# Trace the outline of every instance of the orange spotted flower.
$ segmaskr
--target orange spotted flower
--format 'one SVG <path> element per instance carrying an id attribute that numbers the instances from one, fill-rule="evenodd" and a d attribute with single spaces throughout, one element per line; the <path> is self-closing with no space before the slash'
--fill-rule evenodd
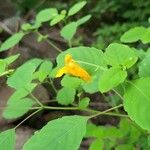
<path id="1" fill-rule="evenodd" d="M 57 75 L 56 73 L 56 77 L 60 77 L 64 74 L 67 74 L 72 75 L 78 77 L 79 77 L 84 80 L 87 81 L 91 80 L 91 77 L 86 70 L 85 70 L 81 67 L 75 62 L 70 54 L 66 54 L 65 58 L 64 62 L 65 60 L 65 66 L 58 70 Z"/>

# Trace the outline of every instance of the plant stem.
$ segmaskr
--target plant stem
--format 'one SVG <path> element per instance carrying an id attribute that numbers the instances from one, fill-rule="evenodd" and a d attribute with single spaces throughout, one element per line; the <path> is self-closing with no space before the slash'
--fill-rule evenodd
<path id="1" fill-rule="evenodd" d="M 124 98 L 114 89 L 112 89 L 121 99 L 122 100 L 124 101 Z"/>
<path id="2" fill-rule="evenodd" d="M 105 113 L 101 115 L 106 115 L 119 117 L 124 117 L 128 118 L 130 116 L 123 114 L 113 113 L 109 112 L 111 113 L 107 112 L 109 113 Z"/>
<path id="3" fill-rule="evenodd" d="M 47 38 L 46 37 L 45 41 L 59 52 L 61 52 L 63 51 L 54 44 Z M 40 36 L 44 36 L 38 31 L 35 32 Z"/>
<path id="4" fill-rule="evenodd" d="M 9 70 L 4 72 L 5 73 L 0 74 L 0 77 L 11 73 L 15 71 L 12 69 Z"/>
<path id="5" fill-rule="evenodd" d="M 59 48 L 48 39 L 46 37 L 46 42 L 49 44 L 59 52 L 61 52 L 63 51 Z"/>
<path id="6" fill-rule="evenodd" d="M 51 80 L 47 83 L 50 83 L 51 86 L 57 95 L 58 90 L 57 92 L 57 90 L 53 83 L 52 79 L 50 78 L 48 79 Z"/>
<path id="7" fill-rule="evenodd" d="M 31 114 L 23 120 L 17 125 L 16 124 L 15 129 L 17 128 L 23 123 L 31 117 L 43 109 L 41 108 Z"/>
<path id="8" fill-rule="evenodd" d="M 77 107 L 55 107 L 47 106 L 43 106 L 44 109 L 57 110 L 79 110 L 79 108 Z"/>
<path id="9" fill-rule="evenodd" d="M 99 112 L 96 114 L 90 116 L 89 119 L 95 117 L 99 116 L 100 115 L 105 114 L 110 111 L 114 110 L 123 106 L 123 104 L 119 104 L 121 105 L 116 106 L 101 112 Z"/>
<path id="10" fill-rule="evenodd" d="M 43 107 L 43 104 L 31 93 L 30 92 L 31 97 L 42 107 Z"/>

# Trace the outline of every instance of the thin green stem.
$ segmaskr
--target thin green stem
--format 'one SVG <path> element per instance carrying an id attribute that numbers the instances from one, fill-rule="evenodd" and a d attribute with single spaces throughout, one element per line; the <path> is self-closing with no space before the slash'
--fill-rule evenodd
<path id="1" fill-rule="evenodd" d="M 130 116 L 123 114 L 113 113 L 109 112 L 111 113 L 107 112 L 109 113 L 105 113 L 101 115 L 106 115 L 119 117 L 124 117 L 128 118 Z"/>
<path id="2" fill-rule="evenodd" d="M 114 110 L 123 106 L 123 104 L 119 104 L 121 105 L 116 106 L 101 112 L 99 112 L 96 114 L 90 116 L 89 119 L 94 117 L 98 117 L 97 116 L 105 114 L 110 111 Z"/>
<path id="3" fill-rule="evenodd" d="M 27 120 L 37 113 L 41 111 L 43 109 L 41 108 L 31 114 L 23 120 L 17 125 L 16 124 L 15 129 L 17 128 Z"/>
<path id="4" fill-rule="evenodd" d="M 49 40 L 51 39 L 46 38 L 45 41 L 59 52 L 61 52 L 63 51 L 54 44 Z M 40 36 L 44 36 L 38 31 L 35 32 Z"/>
<path id="5" fill-rule="evenodd" d="M 116 116 L 121 117 L 128 117 L 128 115 L 116 113 L 117 112 L 107 112 L 109 113 L 105 112 L 107 113 L 101 114 L 104 115 Z M 83 109 L 81 109 L 81 110 L 93 113 L 97 113 L 95 114 L 100 113 L 103 111 L 101 111 L 95 110 L 87 108 Z"/>
<path id="6" fill-rule="evenodd" d="M 53 83 L 52 79 L 50 77 L 48 84 L 49 82 L 51 86 L 55 92 L 56 94 L 58 92 L 56 88 Z"/>
<path id="7" fill-rule="evenodd" d="M 115 116 L 122 117 L 128 117 L 128 115 L 116 113 L 117 112 L 107 112 L 109 113 L 106 112 L 107 113 L 101 115 L 105 115 Z M 84 111 L 86 111 L 92 113 L 97 113 L 95 114 L 100 113 L 103 111 L 94 110 L 89 108 L 85 108 L 83 109 L 79 108 L 79 110 Z M 72 105 L 77 107 L 77 105 L 75 104 Z"/>
<path id="8" fill-rule="evenodd" d="M 59 52 L 61 52 L 63 51 L 59 48 L 48 39 L 47 38 L 45 39 L 48 44 L 49 44 Z"/>
<path id="9" fill-rule="evenodd" d="M 124 101 L 124 98 L 114 89 L 112 89 L 121 99 L 122 100 Z"/>
<path id="10" fill-rule="evenodd" d="M 4 72 L 5 73 L 0 74 L 0 77 L 11 73 L 15 71 L 12 69 L 9 70 Z"/>
<path id="11" fill-rule="evenodd" d="M 82 61 L 78 60 L 76 60 L 77 63 L 84 64 L 95 67 L 96 68 L 106 71 L 108 69 L 101 66 L 95 64 Z"/>
<path id="12" fill-rule="evenodd" d="M 77 107 L 55 107 L 47 106 L 43 106 L 44 109 L 57 110 L 79 110 L 79 108 Z"/>
<path id="13" fill-rule="evenodd" d="M 43 107 L 43 105 L 31 92 L 30 95 L 37 103 L 38 104 L 42 107 Z"/>

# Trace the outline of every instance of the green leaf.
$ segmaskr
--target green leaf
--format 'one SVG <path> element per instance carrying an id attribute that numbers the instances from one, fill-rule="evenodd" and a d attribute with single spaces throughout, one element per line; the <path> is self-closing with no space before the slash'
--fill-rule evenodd
<path id="1" fill-rule="evenodd" d="M 67 87 L 77 89 L 81 84 L 82 82 L 83 84 L 83 80 L 82 80 L 78 78 L 67 75 L 65 75 L 61 81 L 61 85 L 64 87 Z"/>
<path id="2" fill-rule="evenodd" d="M 29 85 L 31 82 L 33 78 L 33 74 L 38 66 L 41 62 L 41 60 L 39 59 L 32 59 L 28 61 L 18 68 L 17 69 L 12 75 L 12 76 L 9 77 L 7 81 L 7 84 L 11 87 L 15 88 L 16 89 L 29 87 Z"/>
<path id="3" fill-rule="evenodd" d="M 58 23 L 64 19 L 65 18 L 65 14 L 60 14 L 56 15 L 52 20 L 51 19 L 50 26 L 52 26 Z"/>
<path id="4" fill-rule="evenodd" d="M 93 47 L 85 47 L 82 46 L 78 47 L 70 48 L 58 55 L 57 60 L 57 66 L 60 67 L 64 66 L 65 65 L 64 62 L 65 55 L 68 54 L 72 55 L 73 59 L 82 67 L 91 75 L 95 75 L 96 74 L 98 70 L 106 69 L 106 65 L 104 61 L 104 55 L 102 51 L 97 49 Z"/>
<path id="5" fill-rule="evenodd" d="M 119 68 L 111 67 L 111 68 L 104 72 L 102 76 L 100 77 L 99 84 L 99 89 L 102 93 L 105 92 L 106 92 L 112 89 L 120 84 L 124 82 L 124 81 L 127 76 L 127 72 L 123 70 L 122 70 Z"/>
<path id="6" fill-rule="evenodd" d="M 150 147 L 150 134 L 148 137 L 148 144 Z"/>
<path id="7" fill-rule="evenodd" d="M 87 127 L 87 132 L 85 137 L 89 137 L 102 138 L 110 138 L 110 137 L 114 139 L 115 138 L 121 137 L 120 136 L 121 134 L 118 128 L 111 126 L 113 127 L 109 126 L 104 127 L 106 126 L 97 126 L 93 124 L 88 124 Z"/>
<path id="8" fill-rule="evenodd" d="M 76 22 L 72 22 L 68 24 L 62 28 L 61 32 L 60 32 L 62 37 L 67 40 L 70 41 L 73 37 L 76 32 L 77 28 L 77 23 Z"/>
<path id="9" fill-rule="evenodd" d="M 134 150 L 134 146 L 130 144 L 120 144 L 122 145 L 118 145 L 115 149 L 116 150 Z"/>
<path id="10" fill-rule="evenodd" d="M 14 34 L 10 37 L 3 43 L 2 44 L 0 48 L 0 52 L 8 50 L 10 48 L 11 48 L 17 44 L 18 44 L 25 34 L 26 33 L 20 32 Z"/>
<path id="11" fill-rule="evenodd" d="M 83 109 L 87 107 L 88 107 L 90 100 L 88 97 L 84 97 L 86 98 L 81 99 L 79 103 L 79 108 Z"/>
<path id="12" fill-rule="evenodd" d="M 87 92 L 93 93 L 98 91 L 98 79 L 99 77 L 106 68 L 106 65 L 104 59 L 104 55 L 102 51 L 92 47 L 75 47 L 67 50 L 58 55 L 57 60 L 57 67 L 58 69 L 64 66 L 65 65 L 64 62 L 65 55 L 68 54 L 72 55 L 73 59 L 84 69 L 92 76 L 92 80 L 88 82 L 84 82 L 84 84 L 82 85 L 84 88 L 84 90 L 89 91 Z"/>
<path id="13" fill-rule="evenodd" d="M 103 150 L 104 146 L 104 141 L 101 139 L 97 139 L 93 142 L 92 143 L 90 146 L 89 150 Z"/>
<path id="14" fill-rule="evenodd" d="M 122 44 L 114 43 L 112 44 L 111 44 L 106 48 L 105 57 L 107 64 L 115 67 L 120 66 L 120 65 L 126 68 L 130 68 L 131 67 L 136 63 L 137 59 L 137 57 L 134 50 L 126 45 Z"/>
<path id="15" fill-rule="evenodd" d="M 54 18 L 54 17 L 58 15 L 58 12 L 56 8 L 47 8 L 45 9 L 40 11 L 36 16 L 36 22 L 40 23 L 49 21 Z"/>
<path id="16" fill-rule="evenodd" d="M 30 94 L 37 85 L 38 84 L 34 84 L 33 83 L 29 84 L 28 88 L 27 86 L 25 90 L 25 88 L 20 88 L 15 91 L 10 97 L 7 102 L 7 104 L 15 103 L 19 100 L 25 97 Z"/>
<path id="17" fill-rule="evenodd" d="M 14 103 L 9 103 L 5 109 L 3 113 L 3 117 L 7 119 L 14 119 L 20 117 L 30 110 L 34 104 L 33 100 L 29 98 L 26 98 L 18 100 Z"/>
<path id="18" fill-rule="evenodd" d="M 141 38 L 141 41 L 145 44 L 150 43 L 150 27 L 148 28 L 147 29 Z"/>
<path id="19" fill-rule="evenodd" d="M 142 61 L 141 63 L 140 61 L 139 68 L 139 73 L 138 73 L 140 77 L 146 77 L 150 76 L 150 53 L 147 53 L 145 57 Z"/>
<path id="20" fill-rule="evenodd" d="M 6 67 L 6 63 L 2 60 L 0 60 L 0 75 L 2 75 L 5 71 Z"/>
<path id="21" fill-rule="evenodd" d="M 136 41 L 140 40 L 144 33 L 145 33 L 146 29 L 147 28 L 145 28 L 141 26 L 142 27 L 136 27 L 129 30 L 122 35 L 120 40 L 123 42 L 128 43 L 136 42 Z"/>
<path id="22" fill-rule="evenodd" d="M 76 24 L 77 22 L 77 26 L 79 26 L 83 24 L 88 21 L 91 17 L 91 15 L 87 15 L 83 17 L 78 20 L 77 20 Z"/>
<path id="23" fill-rule="evenodd" d="M 124 107 L 128 114 L 131 119 L 133 120 L 140 126 L 144 129 L 150 130 L 150 115 L 149 117 L 150 111 L 150 90 L 149 92 L 150 86 L 150 77 L 146 77 L 148 78 L 141 78 L 136 80 L 132 82 L 129 82 L 129 84 L 126 89 L 126 91 L 124 97 Z"/>
<path id="24" fill-rule="evenodd" d="M 138 128 L 131 124 L 130 120 L 128 119 L 121 119 L 120 123 L 119 124 L 119 128 L 120 132 L 122 135 L 122 137 L 120 138 L 128 137 L 126 140 L 127 143 L 131 144 L 137 142 L 135 141 L 139 141 L 138 140 L 141 135 L 141 131 L 138 130 Z"/>
<path id="25" fill-rule="evenodd" d="M 76 92 L 75 89 L 67 87 L 63 87 L 62 89 L 58 91 L 56 99 L 58 102 L 59 103 L 63 105 L 67 105 L 72 103 L 74 100 Z"/>
<path id="26" fill-rule="evenodd" d="M 87 117 L 77 116 L 67 116 L 65 117 L 51 121 L 38 132 L 35 133 L 25 144 L 23 148 L 23 150 L 34 150 L 32 149 L 39 150 L 43 149 L 46 150 L 70 150 L 71 147 L 71 150 L 77 150 L 79 147 L 82 139 L 85 133 L 86 129 Z"/>
<path id="27" fill-rule="evenodd" d="M 92 76 L 92 80 L 91 81 L 86 83 L 87 82 L 83 82 L 82 86 L 85 91 L 86 92 L 91 94 L 97 92 L 99 92 L 99 79 L 102 75 L 103 71 L 99 69 L 94 76 L 93 74 Z"/>
<path id="28" fill-rule="evenodd" d="M 8 65 L 14 62 L 20 55 L 21 54 L 15 54 L 17 55 L 13 55 L 4 59 L 4 60 L 6 63 Z"/>
<path id="29" fill-rule="evenodd" d="M 24 31 L 28 31 L 32 29 L 32 25 L 28 23 L 25 23 L 21 25 L 21 29 Z"/>
<path id="30" fill-rule="evenodd" d="M 0 149 L 3 150 L 15 150 L 15 129 L 9 129 L 5 131 L 0 133 Z"/>
<path id="31" fill-rule="evenodd" d="M 50 73 L 52 69 L 52 62 L 47 60 L 44 60 L 46 61 L 42 61 L 44 62 L 40 65 L 39 70 L 35 73 L 37 78 L 38 78 L 40 82 L 43 82 Z"/>
<path id="32" fill-rule="evenodd" d="M 86 4 L 86 1 L 82 1 L 82 2 L 77 3 L 70 8 L 68 12 L 68 16 L 71 16 L 75 14 L 81 10 Z"/>

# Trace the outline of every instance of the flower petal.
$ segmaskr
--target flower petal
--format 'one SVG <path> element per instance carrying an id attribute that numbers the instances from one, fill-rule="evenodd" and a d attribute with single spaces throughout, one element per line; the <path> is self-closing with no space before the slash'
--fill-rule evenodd
<path id="1" fill-rule="evenodd" d="M 65 67 L 61 67 L 63 68 L 59 69 L 56 75 L 56 77 L 60 77 L 64 74 L 67 73 L 67 68 Z"/>

